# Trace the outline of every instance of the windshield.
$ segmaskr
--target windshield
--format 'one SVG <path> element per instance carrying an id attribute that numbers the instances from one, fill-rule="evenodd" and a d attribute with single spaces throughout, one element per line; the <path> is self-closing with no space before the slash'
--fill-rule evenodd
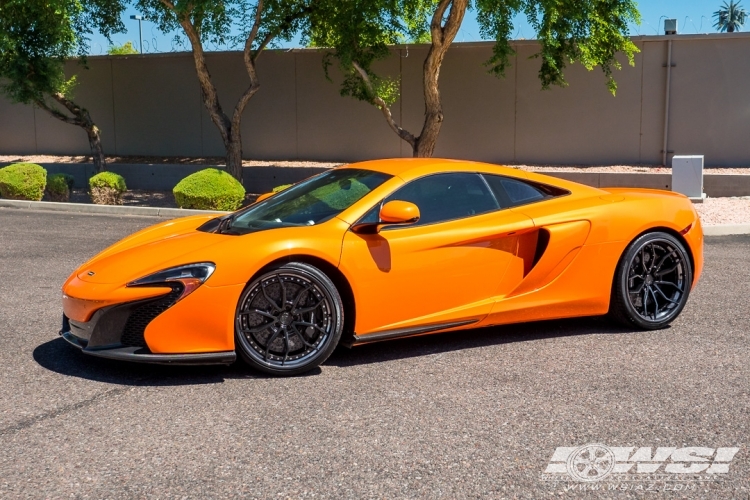
<path id="1" fill-rule="evenodd" d="M 298 226 L 311 226 L 327 221 L 352 205 L 392 176 L 387 174 L 361 169 L 345 168 L 331 170 L 302 182 L 279 193 L 268 199 L 254 205 L 235 215 L 226 230 L 242 234 L 265 229 Z"/>

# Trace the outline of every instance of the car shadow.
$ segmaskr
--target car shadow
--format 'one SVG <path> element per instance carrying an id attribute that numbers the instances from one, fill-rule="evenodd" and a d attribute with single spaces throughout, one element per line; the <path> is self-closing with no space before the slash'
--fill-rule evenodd
<path id="1" fill-rule="evenodd" d="M 361 345 L 350 349 L 338 348 L 325 364 L 341 367 L 383 362 L 467 349 L 512 343 L 525 342 L 549 338 L 597 334 L 621 334 L 635 332 L 604 317 L 586 317 L 496 326 L 411 337 Z"/>
<path id="2" fill-rule="evenodd" d="M 628 333 L 634 331 L 617 325 L 603 318 L 598 317 L 559 320 L 499 326 L 420 336 L 381 342 L 356 347 L 352 349 L 338 348 L 323 366 L 348 367 L 411 358 L 466 349 L 518 342 L 525 342 L 548 338 L 596 334 L 613 334 Z M 230 366 L 168 366 L 132 363 L 93 357 L 74 349 L 60 337 L 40 345 L 33 350 L 33 359 L 43 368 L 62 375 L 100 382 L 131 386 L 179 386 L 223 383 L 226 379 L 264 379 L 272 377 L 251 369 L 241 362 L 237 362 Z M 315 376 L 322 373 L 320 367 L 298 376 Z"/>
<path id="3" fill-rule="evenodd" d="M 158 365 L 135 363 L 99 358 L 87 355 L 72 347 L 61 337 L 40 345 L 33 350 L 33 359 L 43 368 L 62 375 L 100 382 L 131 386 L 170 386 L 215 384 L 222 383 L 228 379 L 264 379 L 273 377 L 250 369 L 241 362 L 237 362 L 229 366 L 216 365 L 198 366 Z M 322 371 L 318 368 L 300 376 L 313 376 Z"/>

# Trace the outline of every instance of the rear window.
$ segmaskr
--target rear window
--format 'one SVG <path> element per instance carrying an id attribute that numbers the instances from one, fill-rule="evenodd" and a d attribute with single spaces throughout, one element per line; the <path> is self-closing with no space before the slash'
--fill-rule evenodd
<path id="1" fill-rule="evenodd" d="M 560 196 L 570 194 L 569 191 L 556 187 L 530 181 L 525 181 L 518 179 L 497 175 L 482 174 L 492 190 L 502 209 L 533 203 Z"/>

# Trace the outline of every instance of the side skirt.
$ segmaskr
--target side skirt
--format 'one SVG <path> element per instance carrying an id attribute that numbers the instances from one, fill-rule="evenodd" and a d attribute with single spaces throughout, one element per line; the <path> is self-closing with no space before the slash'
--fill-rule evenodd
<path id="1" fill-rule="evenodd" d="M 451 328 L 473 324 L 478 322 L 478 320 L 467 320 L 465 321 L 453 322 L 418 326 L 384 331 L 372 334 L 362 335 L 354 335 L 349 347 L 354 346 L 405 337 L 434 332 Z"/>

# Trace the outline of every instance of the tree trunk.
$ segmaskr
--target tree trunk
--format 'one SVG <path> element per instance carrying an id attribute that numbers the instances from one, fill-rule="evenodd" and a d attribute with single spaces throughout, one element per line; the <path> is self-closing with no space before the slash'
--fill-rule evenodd
<path id="1" fill-rule="evenodd" d="M 106 162 L 101 141 L 100 132 L 97 126 L 92 123 L 90 128 L 86 128 L 94 166 L 97 173 L 104 171 L 106 168 Z"/>
<path id="2" fill-rule="evenodd" d="M 254 53 L 251 46 L 255 40 L 260 27 L 263 4 L 263 0 L 259 0 L 256 5 L 255 20 L 250 32 L 246 38 L 243 53 L 243 58 L 250 81 L 250 86 L 245 90 L 235 106 L 231 119 L 223 110 L 219 101 L 218 93 L 213 83 L 206 63 L 200 35 L 189 17 L 189 13 L 184 15 L 179 21 L 191 44 L 195 67 L 202 93 L 202 99 L 209 115 L 219 131 L 226 150 L 226 167 L 228 172 L 242 183 L 242 153 L 241 120 L 245 107 L 260 87 L 255 68 L 255 62 L 260 53 L 274 37 L 275 33 L 268 33 Z M 162 4 L 169 9 L 176 13 L 176 8 L 172 0 L 161 0 Z"/>
<path id="3" fill-rule="evenodd" d="M 233 129 L 231 129 L 229 139 L 225 141 L 226 155 L 226 168 L 227 172 L 240 182 L 242 182 L 242 147 L 241 134 Z"/>
<path id="4" fill-rule="evenodd" d="M 438 47 L 433 43 L 429 50 L 423 66 L 423 92 L 425 103 L 425 117 L 422 130 L 413 147 L 413 157 L 427 158 L 432 157 L 444 118 L 439 88 L 439 77 L 440 67 L 447 47 Z"/>
<path id="5" fill-rule="evenodd" d="M 203 49 L 199 34 L 186 15 L 180 23 L 191 44 L 195 68 L 201 90 L 202 100 L 211 120 L 216 126 L 220 134 L 225 147 L 227 171 L 237 179 L 241 181 L 241 147 L 239 168 L 230 153 L 233 142 L 231 132 L 232 124 L 224 112 L 220 103 L 217 90 L 213 83 L 206 63 Z M 161 0 L 170 10 L 175 11 L 174 5 L 167 0 Z"/>
<path id="6" fill-rule="evenodd" d="M 452 43 L 461 25 L 468 6 L 468 0 L 440 0 L 437 6 L 430 25 L 431 37 L 431 45 L 423 65 L 423 94 L 425 102 L 425 116 L 421 133 L 417 137 L 401 127 L 393 120 L 390 109 L 382 99 L 376 95 L 373 85 L 366 71 L 355 61 L 353 65 L 370 93 L 374 95 L 372 104 L 379 108 L 382 112 L 391 129 L 412 146 L 412 156 L 424 158 L 433 155 L 444 117 L 439 89 L 439 78 L 440 70 L 445 54 Z M 451 11 L 446 15 L 449 7 Z"/>
<path id="7" fill-rule="evenodd" d="M 439 88 L 439 76 L 441 67 L 445 54 L 452 43 L 461 25 L 468 6 L 468 0 L 440 0 L 432 19 L 430 27 L 431 35 L 431 45 L 423 66 L 423 92 L 425 103 L 425 117 L 422 130 L 413 147 L 413 157 L 432 157 L 444 118 Z M 450 11 L 446 18 L 445 13 L 450 6 Z"/>
<path id="8" fill-rule="evenodd" d="M 46 111 L 54 117 L 66 123 L 82 127 L 86 131 L 88 138 L 93 161 L 96 173 L 106 170 L 106 162 L 101 141 L 100 130 L 93 121 L 90 116 L 88 110 L 80 106 L 60 93 L 56 93 L 51 95 L 53 99 L 64 106 L 73 116 L 69 116 L 63 113 L 43 100 L 36 101 L 36 105 L 40 108 Z"/>

